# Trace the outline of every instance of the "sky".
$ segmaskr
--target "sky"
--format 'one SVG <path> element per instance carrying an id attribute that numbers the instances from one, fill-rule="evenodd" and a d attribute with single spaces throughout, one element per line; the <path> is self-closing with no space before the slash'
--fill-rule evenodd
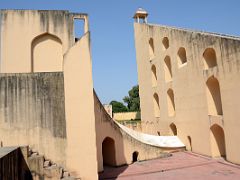
<path id="1" fill-rule="evenodd" d="M 240 36 L 240 0 L 201 0 L 197 1 L 189 0 L 104 0 L 0 0 L 0 9 L 23 9 L 68 10 L 72 12 L 87 13 L 89 16 L 89 21 L 91 36 L 91 46 L 93 69 L 93 75 L 94 87 L 102 103 L 106 104 L 113 100 L 121 101 L 124 96 L 128 95 L 128 92 L 133 86 L 138 84 L 137 73 L 137 66 L 136 62 L 133 23 L 133 16 L 135 11 L 140 7 L 144 8 L 149 13 L 148 20 L 149 23 L 166 25 L 203 31 L 214 32 L 233 35 Z"/>

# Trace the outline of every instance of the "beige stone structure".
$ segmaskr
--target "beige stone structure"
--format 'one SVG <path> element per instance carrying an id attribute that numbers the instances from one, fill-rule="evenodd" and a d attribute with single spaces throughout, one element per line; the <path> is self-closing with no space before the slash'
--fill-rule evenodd
<path id="1" fill-rule="evenodd" d="M 6 88 L 2 90 L 5 98 L 10 97 L 14 103 L 14 107 L 9 105 L 10 101 L 5 102 L 1 109 L 1 127 L 0 136 L 4 146 L 21 145 L 29 145 L 44 155 L 48 158 L 69 169 L 73 176 L 91 179 L 97 179 L 96 142 L 93 89 L 90 49 L 90 36 L 88 28 L 88 16 L 84 14 L 69 13 L 68 11 L 5 10 L 0 11 L 1 33 L 1 46 L 0 51 L 1 73 L 27 73 L 33 80 L 32 82 L 28 77 L 25 84 L 21 85 L 21 81 L 13 81 L 16 85 L 14 89 L 6 78 L 2 78 Z M 38 82 L 34 83 L 36 77 L 31 77 L 41 72 L 45 74 L 47 71 L 52 77 L 54 73 L 59 72 L 63 75 L 59 86 L 55 87 L 52 79 L 48 85 L 44 77 L 42 80 L 44 89 L 43 96 L 35 90 L 35 86 L 41 86 Z M 75 42 L 74 29 L 74 19 L 84 20 L 84 35 L 80 40 Z M 47 95 L 52 96 L 56 94 L 51 89 L 64 92 L 63 96 L 62 107 L 58 107 L 59 103 L 51 101 L 49 103 L 50 109 L 47 103 L 49 99 Z M 56 118 L 55 114 L 59 111 L 63 111 L 63 117 Z M 9 97 L 8 90 L 16 92 Z M 58 122 L 63 130 L 55 128 Z M 15 75 L 6 74 L 11 79 L 16 77 Z M 52 124 L 45 125 L 53 117 Z M 56 107 L 57 111 L 51 111 L 51 107 Z M 92 132 L 86 138 L 86 131 Z M 55 132 L 63 131 L 66 133 L 52 133 Z M 12 119 L 8 118 L 13 112 Z M 83 142 L 84 146 L 77 142 Z M 59 137 L 58 134 L 64 134 Z M 88 99 L 86 102 L 84 98 Z M 33 106 L 37 108 L 30 108 Z"/>
<path id="2" fill-rule="evenodd" d="M 121 113 L 114 113 L 113 115 L 113 119 L 117 121 L 132 120 L 140 120 L 141 118 L 140 112 L 123 112 Z"/>
<path id="3" fill-rule="evenodd" d="M 113 116 L 112 107 L 112 105 L 108 104 L 107 104 L 103 104 L 104 107 L 106 111 L 112 119 Z"/>
<path id="4" fill-rule="evenodd" d="M 28 145 L 35 151 L 43 155 L 40 159 L 43 163 L 49 164 L 49 159 L 65 169 L 67 169 L 71 176 L 83 179 L 98 179 L 98 172 L 105 170 L 103 164 L 116 166 L 131 163 L 137 160 L 144 160 L 164 156 L 168 152 L 179 148 L 162 148 L 144 143 L 136 139 L 121 129 L 119 125 L 108 115 L 93 89 L 92 70 L 92 65 L 90 49 L 90 33 L 88 27 L 88 16 L 85 14 L 71 13 L 67 11 L 20 10 L 0 10 L 0 98 L 0 137 L 1 145 L 6 146 L 17 146 Z M 80 37 L 75 37 L 74 32 L 74 20 L 80 20 L 84 21 L 84 35 Z M 45 176 L 42 171 L 36 174 L 36 179 L 41 179 Z"/>
<path id="5" fill-rule="evenodd" d="M 215 157 L 222 156 L 234 163 L 240 164 L 240 147 L 238 140 L 240 133 L 240 125 L 239 121 L 240 113 L 240 82 L 240 38 L 221 34 L 194 31 L 190 30 L 146 23 L 147 12 L 141 10 L 136 13 L 134 17 L 136 21 L 134 24 L 136 52 L 137 59 L 141 106 L 142 127 L 144 132 L 153 134 L 170 135 L 176 135 L 187 145 L 187 149 L 202 154 Z"/>

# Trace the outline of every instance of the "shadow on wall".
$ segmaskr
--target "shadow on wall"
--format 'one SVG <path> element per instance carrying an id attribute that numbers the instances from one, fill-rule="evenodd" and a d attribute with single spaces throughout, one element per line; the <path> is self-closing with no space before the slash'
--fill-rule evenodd
<path id="1" fill-rule="evenodd" d="M 33 179 L 29 168 L 20 148 L 18 148 L 14 150 L 2 157 L 0 155 L 0 179 L 3 180 L 26 180 L 31 180 Z M 5 151 L 6 147 L 4 148 L 0 148 L 0 152 L 3 151 Z"/>
<path id="2" fill-rule="evenodd" d="M 177 136 L 177 128 L 175 124 L 173 123 L 171 123 L 170 126 L 171 131 L 174 136 Z"/>
<path id="3" fill-rule="evenodd" d="M 225 137 L 223 128 L 216 124 L 215 124 L 213 125 L 212 125 L 210 129 L 211 136 L 211 140 L 212 156 L 215 157 L 226 157 L 226 152 L 225 141 Z"/>

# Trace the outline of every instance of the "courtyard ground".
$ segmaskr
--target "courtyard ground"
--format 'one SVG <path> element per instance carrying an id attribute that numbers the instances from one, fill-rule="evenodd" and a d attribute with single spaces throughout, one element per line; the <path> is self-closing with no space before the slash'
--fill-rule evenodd
<path id="1" fill-rule="evenodd" d="M 105 167 L 105 171 L 99 175 L 99 180 L 108 179 L 131 180 L 153 180 L 157 179 L 178 180 L 240 180 L 240 166 L 228 162 L 221 158 L 215 159 L 208 157 L 188 152 L 177 152 L 173 153 L 171 157 L 155 159 L 153 160 L 138 162 L 136 162 L 130 165 L 116 168 L 112 167 Z"/>

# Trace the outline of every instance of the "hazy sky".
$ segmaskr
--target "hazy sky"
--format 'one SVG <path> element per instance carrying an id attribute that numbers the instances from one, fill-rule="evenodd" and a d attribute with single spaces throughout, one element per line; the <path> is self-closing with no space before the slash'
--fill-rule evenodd
<path id="1" fill-rule="evenodd" d="M 215 32 L 230 34 L 240 36 L 240 0 L 201 0 L 197 1 L 189 0 L 105 0 L 19 0 L 0 0 L 0 9 L 55 9 L 68 10 L 72 12 L 81 12 L 88 13 L 90 22 L 92 59 L 93 63 L 93 74 L 94 86 L 98 95 L 103 103 L 108 103 L 112 100 L 117 100 L 121 101 L 131 87 L 137 84 L 137 68 L 135 56 L 135 52 L 133 26 L 133 16 L 138 7 L 142 7 L 148 11 L 149 15 L 148 22 L 179 27 Z"/>

